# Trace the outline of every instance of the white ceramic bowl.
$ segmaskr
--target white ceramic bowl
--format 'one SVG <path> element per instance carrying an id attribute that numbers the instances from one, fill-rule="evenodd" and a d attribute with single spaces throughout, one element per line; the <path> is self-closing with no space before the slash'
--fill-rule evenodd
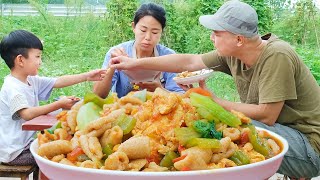
<path id="1" fill-rule="evenodd" d="M 161 73 L 160 71 L 144 70 L 137 70 L 133 71 L 126 70 L 122 71 L 129 77 L 130 81 L 134 83 L 145 82 L 152 82 L 159 78 Z"/>
<path id="2" fill-rule="evenodd" d="M 202 69 L 204 70 L 194 71 L 194 73 L 198 74 L 193 76 L 182 78 L 178 77 L 174 77 L 173 80 L 178 84 L 187 85 L 195 83 L 197 83 L 202 80 L 204 80 L 208 78 L 212 75 L 213 71 L 214 70 L 208 69 Z"/>
<path id="3" fill-rule="evenodd" d="M 58 180 L 70 180 L 74 179 L 79 180 L 143 180 L 147 179 L 150 180 L 168 180 L 172 179 L 177 180 L 212 180 L 216 179 L 227 180 L 241 179 L 248 180 L 258 180 L 267 179 L 275 174 L 281 163 L 284 155 L 288 149 L 288 144 L 286 140 L 280 136 L 272 132 L 265 130 L 270 134 L 278 139 L 283 144 L 283 149 L 281 153 L 271 158 L 264 161 L 242 166 L 218 169 L 194 171 L 161 172 L 143 172 L 121 171 L 104 170 L 83 168 L 56 163 L 41 157 L 37 154 L 38 146 L 38 141 L 36 140 L 32 143 L 30 149 L 40 169 L 49 179 Z M 260 128 L 256 128 L 260 130 L 264 130 Z"/>

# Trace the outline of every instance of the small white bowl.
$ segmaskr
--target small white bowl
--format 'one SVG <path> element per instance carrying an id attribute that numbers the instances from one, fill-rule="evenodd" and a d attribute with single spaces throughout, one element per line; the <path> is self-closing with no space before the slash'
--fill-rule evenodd
<path id="1" fill-rule="evenodd" d="M 133 71 L 126 70 L 122 71 L 129 77 L 130 81 L 134 83 L 145 82 L 152 82 L 156 80 L 160 77 L 160 71 L 144 70 L 137 70 Z"/>
<path id="2" fill-rule="evenodd" d="M 208 78 L 212 75 L 213 71 L 214 70 L 209 69 L 205 69 L 201 70 L 192 72 L 198 75 L 196 75 L 188 77 L 181 78 L 179 77 L 174 77 L 173 80 L 178 84 L 187 85 L 195 83 L 197 83 L 202 80 L 204 80 Z"/>
<path id="3" fill-rule="evenodd" d="M 260 128 L 256 129 L 267 131 L 271 135 L 279 140 L 282 144 L 282 149 L 281 153 L 269 159 L 259 162 L 251 164 L 240 166 L 227 168 L 207 170 L 191 171 L 183 171 L 161 172 L 144 172 L 122 171 L 102 170 L 77 167 L 61 164 L 45 159 L 37 154 L 38 147 L 38 143 L 37 139 L 32 142 L 30 149 L 41 171 L 50 179 L 57 180 L 66 179 L 89 180 L 87 179 L 98 180 L 146 180 L 144 179 L 153 180 L 168 180 L 172 179 L 177 180 L 193 180 L 197 179 L 202 180 L 211 180 L 215 179 L 228 180 L 258 180 L 267 179 L 275 174 L 280 166 L 280 165 L 285 154 L 288 150 L 288 142 L 280 136 L 270 131 Z"/>

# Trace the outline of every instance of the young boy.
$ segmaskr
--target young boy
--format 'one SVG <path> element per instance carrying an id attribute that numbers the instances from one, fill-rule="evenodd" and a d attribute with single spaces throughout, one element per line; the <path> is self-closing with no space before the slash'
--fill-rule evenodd
<path id="1" fill-rule="evenodd" d="M 5 62 L 10 69 L 11 73 L 5 77 L 0 93 L 0 162 L 12 165 L 27 165 L 35 163 L 28 147 L 33 138 L 35 131 L 22 131 L 22 124 L 26 121 L 30 120 L 38 116 L 50 113 L 61 108 L 69 110 L 76 101 L 71 98 L 66 97 L 47 105 L 39 106 L 39 100 L 48 100 L 53 88 L 60 88 L 86 81 L 95 81 L 102 80 L 105 74 L 105 70 L 95 70 L 85 73 L 74 75 L 68 75 L 55 78 L 43 77 L 37 76 L 39 68 L 41 64 L 41 57 L 43 46 L 40 40 L 33 34 L 27 31 L 21 30 L 16 30 L 3 38 L 0 44 L 0 53 Z"/>

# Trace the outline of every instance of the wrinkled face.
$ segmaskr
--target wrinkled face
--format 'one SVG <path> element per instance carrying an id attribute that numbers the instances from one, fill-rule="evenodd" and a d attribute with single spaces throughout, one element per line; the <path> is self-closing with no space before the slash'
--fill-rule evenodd
<path id="1" fill-rule="evenodd" d="M 211 37 L 210 38 L 214 44 L 219 54 L 223 56 L 233 56 L 233 52 L 235 51 L 237 47 L 238 41 L 237 35 L 231 33 L 226 31 L 212 31 Z"/>
<path id="2" fill-rule="evenodd" d="M 41 58 L 42 54 L 42 51 L 38 49 L 29 49 L 28 52 L 28 58 L 24 57 L 22 57 L 23 68 L 26 74 L 29 75 L 34 76 L 38 74 L 38 71 L 40 67 L 42 62 Z"/>
<path id="3" fill-rule="evenodd" d="M 155 46 L 160 40 L 162 32 L 162 27 L 160 23 L 154 18 L 151 16 L 145 16 L 139 20 L 137 24 L 133 24 L 133 31 L 135 35 L 135 39 L 136 47 L 140 49 L 140 51 L 152 51 Z"/>

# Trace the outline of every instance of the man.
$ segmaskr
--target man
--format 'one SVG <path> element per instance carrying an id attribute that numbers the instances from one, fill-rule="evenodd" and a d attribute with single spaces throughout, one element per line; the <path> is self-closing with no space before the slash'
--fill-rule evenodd
<path id="1" fill-rule="evenodd" d="M 319 156 L 320 152 L 320 89 L 310 71 L 289 44 L 270 34 L 262 37 L 258 35 L 258 17 L 256 12 L 249 4 L 234 0 L 224 3 L 214 15 L 207 15 L 199 17 L 200 23 L 205 27 L 213 30 L 211 38 L 217 50 L 208 53 L 199 55 L 189 54 L 178 54 L 165 56 L 154 58 L 144 58 L 132 63 L 125 57 L 120 57 L 112 59 L 111 63 L 113 68 L 121 69 L 147 69 L 173 72 L 192 71 L 198 70 L 209 67 L 216 67 L 215 70 L 221 71 L 230 75 L 234 78 L 240 97 L 241 103 L 236 103 L 224 100 L 213 95 L 213 99 L 227 110 L 234 110 L 242 112 L 252 119 L 255 125 L 272 131 L 287 139 L 290 146 L 289 150 L 286 154 L 284 159 L 278 172 L 289 176 L 293 178 L 312 178 L 320 175 L 320 160 Z M 200 86 L 205 87 L 201 83 Z"/>

